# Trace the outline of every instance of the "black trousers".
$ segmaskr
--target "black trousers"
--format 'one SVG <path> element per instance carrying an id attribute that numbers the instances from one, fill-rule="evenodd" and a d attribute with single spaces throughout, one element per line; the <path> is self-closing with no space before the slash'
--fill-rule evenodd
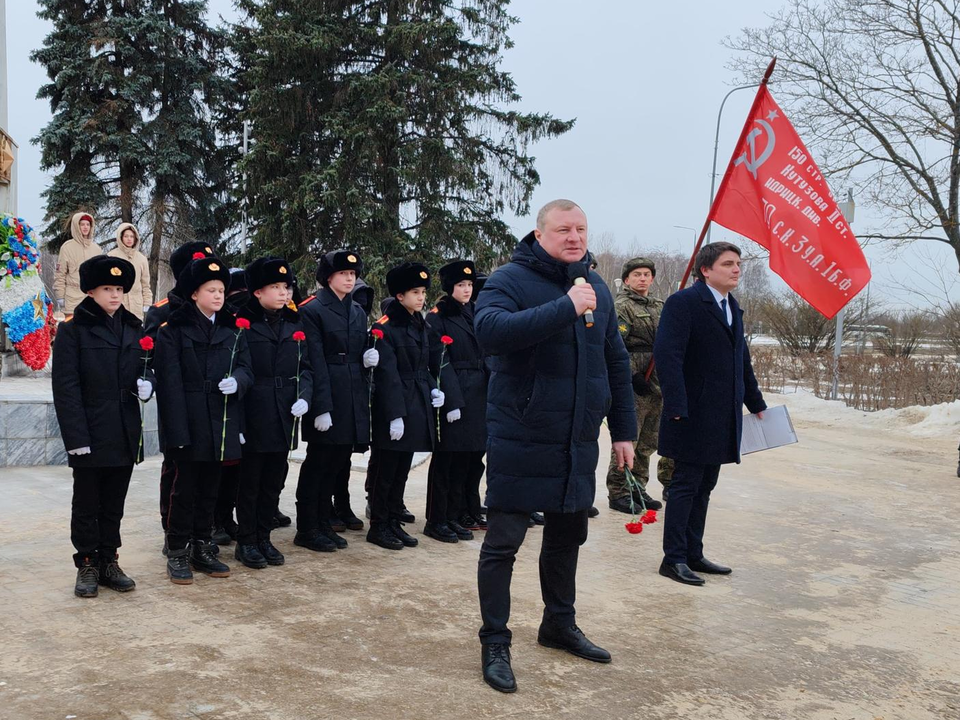
<path id="1" fill-rule="evenodd" d="M 85 558 L 95 564 L 101 560 L 112 560 L 121 544 L 120 526 L 123 515 L 125 501 L 134 465 L 113 467 L 73 468 L 73 490 L 71 520 L 71 541 L 77 552 L 73 556 L 76 567 L 81 567 Z"/>
<path id="2" fill-rule="evenodd" d="M 665 512 L 663 536 L 664 561 L 670 564 L 689 563 L 703 558 L 703 539 L 710 494 L 717 484 L 720 469 L 720 465 L 706 465 L 676 461 L 669 491 L 669 500 Z"/>
<path id="3" fill-rule="evenodd" d="M 215 527 L 227 527 L 234 523 L 234 511 L 236 507 L 241 475 L 241 460 L 227 464 L 223 464 L 215 512 Z"/>
<path id="4" fill-rule="evenodd" d="M 350 479 L 352 462 L 352 456 L 351 461 L 345 462 L 342 467 L 339 474 L 334 480 L 333 497 L 333 505 L 336 510 L 347 510 L 351 508 L 350 501 L 349 483 Z M 353 450 L 351 446 L 351 457 Z"/>
<path id="5" fill-rule="evenodd" d="M 335 445 L 312 442 L 307 445 L 306 457 L 301 467 L 296 495 L 297 501 L 297 531 L 302 532 L 319 529 L 321 523 L 329 521 L 332 508 L 331 501 L 337 478 L 341 475 L 345 464 L 349 473 L 353 445 Z"/>
<path id="6" fill-rule="evenodd" d="M 287 450 L 264 453 L 244 450 L 242 462 L 240 466 L 240 478 L 236 498 L 236 505 L 238 521 L 237 542 L 241 544 L 256 544 L 261 541 L 269 540 L 275 515 L 287 470 Z"/>
<path id="7" fill-rule="evenodd" d="M 173 453 L 164 453 L 160 477 L 160 501 L 159 499 L 162 530 L 166 532 L 168 528 L 168 521 L 171 491 L 172 484 L 177 472 L 177 461 Z"/>
<path id="8" fill-rule="evenodd" d="M 371 524 L 384 524 L 393 519 L 399 519 L 404 505 L 403 496 L 414 453 L 377 448 L 373 450 L 377 461 L 368 466 L 368 479 L 371 483 L 370 499 L 371 513 Z"/>
<path id="9" fill-rule="evenodd" d="M 426 512 L 427 521 L 434 523 L 445 523 L 458 518 L 464 506 L 464 492 L 467 475 L 470 469 L 471 453 L 463 452 L 436 451 L 432 454 L 428 474 Z"/>
<path id="10" fill-rule="evenodd" d="M 469 452 L 469 464 L 465 474 L 461 507 L 458 514 L 466 512 L 478 519 L 481 515 L 481 499 L 479 489 L 481 480 L 486 469 L 483 460 L 485 451 Z"/>
<path id="11" fill-rule="evenodd" d="M 482 625 L 479 635 L 482 644 L 511 643 L 512 634 L 508 627 L 510 611 L 510 587 L 515 557 L 526 535 L 530 513 L 501 511 L 490 507 L 487 518 L 488 524 L 478 563 L 478 586 Z M 572 513 L 544 513 L 545 520 L 539 562 L 541 592 L 544 603 L 543 623 L 563 627 L 572 626 L 575 620 L 576 573 L 580 546 L 586 541 L 588 530 L 588 509 Z"/>
<path id="12" fill-rule="evenodd" d="M 169 549 L 172 551 L 184 549 L 190 541 L 209 542 L 211 537 L 214 514 L 222 467 L 220 461 L 196 461 L 178 458 L 176 463 L 177 471 L 172 483 L 170 498 L 167 536 Z"/>

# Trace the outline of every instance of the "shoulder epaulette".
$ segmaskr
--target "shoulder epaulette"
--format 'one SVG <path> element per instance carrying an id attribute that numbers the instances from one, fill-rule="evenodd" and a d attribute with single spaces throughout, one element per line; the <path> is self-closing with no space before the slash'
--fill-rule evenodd
<path id="1" fill-rule="evenodd" d="M 312 295 L 307 298 L 298 304 L 300 308 L 312 300 L 317 296 L 313 295 Z"/>
<path id="2" fill-rule="evenodd" d="M 430 312 L 432 314 L 438 314 L 439 312 L 439 307 L 435 306 Z"/>
<path id="3" fill-rule="evenodd" d="M 164 322 L 158 327 L 162 328 L 168 325 L 168 322 Z"/>
<path id="4" fill-rule="evenodd" d="M 388 323 L 389 319 L 387 315 L 384 315 L 375 322 L 378 324 L 384 325 Z"/>
<path id="5" fill-rule="evenodd" d="M 169 303 L 169 298 L 165 298 L 155 303 L 153 307 L 160 307 L 165 305 Z"/>
<path id="6" fill-rule="evenodd" d="M 287 303 L 287 308 L 294 312 L 298 312 L 297 311 L 298 306 L 291 300 Z"/>
<path id="7" fill-rule="evenodd" d="M 64 323 L 72 321 L 74 316 L 72 315 L 68 317 L 67 317 L 62 321 L 60 322 Z"/>

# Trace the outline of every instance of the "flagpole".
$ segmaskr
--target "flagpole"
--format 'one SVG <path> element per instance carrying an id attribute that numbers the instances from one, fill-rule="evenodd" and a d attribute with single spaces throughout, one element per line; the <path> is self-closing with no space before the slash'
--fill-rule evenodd
<path id="1" fill-rule="evenodd" d="M 718 190 L 712 201 L 709 211 L 678 287 L 678 291 L 684 288 L 692 272 L 696 257 L 708 232 L 717 203 L 723 196 L 731 174 L 735 166 L 733 158 L 729 162 Z M 759 89 L 756 95 L 736 145 L 735 149 L 741 146 L 750 128 L 751 120 L 755 115 L 755 111 L 761 99 L 762 93 L 767 84 L 776 64 L 778 58 L 774 57 L 769 64 L 759 85 Z M 645 373 L 645 378 L 648 382 L 654 369 L 654 361 L 652 357 Z"/>

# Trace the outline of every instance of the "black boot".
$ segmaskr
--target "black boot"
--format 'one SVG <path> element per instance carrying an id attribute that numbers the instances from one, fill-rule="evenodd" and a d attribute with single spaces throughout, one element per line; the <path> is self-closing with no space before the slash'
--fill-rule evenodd
<path id="1" fill-rule="evenodd" d="M 317 552 L 336 552 L 337 546 L 317 529 L 300 532 L 298 531 L 294 538 L 294 544 Z"/>
<path id="2" fill-rule="evenodd" d="M 518 689 L 511 664 L 510 647 L 507 643 L 492 643 L 482 645 L 482 664 L 484 681 L 493 688 L 503 693 L 513 693 Z"/>
<path id="3" fill-rule="evenodd" d="M 411 524 L 415 522 L 416 518 L 404 505 L 401 510 L 400 519 L 401 522 Z"/>
<path id="4" fill-rule="evenodd" d="M 535 525 L 541 526 L 545 524 L 545 519 L 542 513 L 538 512 L 533 512 L 530 517 L 532 524 L 529 526 L 532 527 Z"/>
<path id="5" fill-rule="evenodd" d="M 610 498 L 608 502 L 608 507 L 612 510 L 630 515 L 634 514 L 640 511 L 641 507 L 640 502 L 632 503 L 629 495 L 624 497 Z"/>
<path id="6" fill-rule="evenodd" d="M 346 525 L 338 515 L 334 512 L 332 513 L 329 521 L 331 529 L 336 533 L 344 532 L 347 528 L 346 529 Z"/>
<path id="7" fill-rule="evenodd" d="M 352 509 L 348 506 L 341 507 L 335 508 L 335 513 L 343 523 L 348 530 L 356 531 L 360 531 L 364 529 L 364 522 L 353 513 Z"/>
<path id="8" fill-rule="evenodd" d="M 428 522 L 424 524 L 423 532 L 426 536 L 445 543 L 454 543 L 458 542 L 458 537 L 452 529 L 445 523 L 436 523 Z"/>
<path id="9" fill-rule="evenodd" d="M 99 570 L 95 561 L 85 557 L 78 568 L 77 577 L 75 585 L 75 595 L 84 598 L 93 598 L 98 596 L 99 574 Z"/>
<path id="10" fill-rule="evenodd" d="M 233 539 L 223 526 L 214 528 L 211 540 L 219 546 L 225 546 L 230 544 L 233 540 Z"/>
<path id="11" fill-rule="evenodd" d="M 265 558 L 267 563 L 273 566 L 280 566 L 284 564 L 285 560 L 283 555 L 272 543 L 269 538 L 268 539 L 262 540 L 258 543 L 258 548 L 263 557 Z"/>
<path id="12" fill-rule="evenodd" d="M 474 536 L 472 532 L 456 521 L 448 521 L 447 525 L 451 531 L 455 533 L 459 540 L 473 540 Z"/>
<path id="13" fill-rule="evenodd" d="M 179 550 L 169 550 L 167 556 L 167 573 L 171 580 L 174 584 L 187 585 L 193 583 L 193 575 L 188 560 L 189 548 L 184 548 Z"/>
<path id="14" fill-rule="evenodd" d="M 588 511 L 588 517 L 590 518 L 594 518 L 598 516 L 599 514 L 599 510 L 595 506 L 591 506 Z"/>
<path id="15" fill-rule="evenodd" d="M 366 541 L 386 549 L 395 550 L 402 550 L 405 544 L 395 536 L 388 525 L 377 523 L 371 523 L 370 527 L 366 536 Z"/>
<path id="16" fill-rule="evenodd" d="M 230 576 L 230 569 L 226 564 L 222 563 L 212 551 L 211 542 L 193 541 L 192 548 L 190 555 L 190 563 L 194 570 L 210 575 L 212 577 L 222 578 Z"/>
<path id="17" fill-rule="evenodd" d="M 406 532 L 403 527 L 403 522 L 399 519 L 395 518 L 390 521 L 390 530 L 395 537 L 406 547 L 416 547 L 418 544 L 418 540 Z"/>
<path id="18" fill-rule="evenodd" d="M 330 541 L 334 543 L 337 549 L 340 550 L 347 548 L 348 544 L 347 540 L 340 536 L 334 531 L 330 522 L 326 520 L 321 520 L 319 526 L 320 533 L 327 537 Z"/>
<path id="19" fill-rule="evenodd" d="M 663 506 L 661 502 L 656 500 L 650 496 L 643 488 L 639 488 L 639 492 L 634 491 L 634 500 L 639 505 L 641 499 L 647 510 L 661 510 Z"/>
<path id="20" fill-rule="evenodd" d="M 267 560 L 255 544 L 238 543 L 235 550 L 235 559 L 245 566 L 252 569 L 262 569 L 267 567 Z"/>
<path id="21" fill-rule="evenodd" d="M 546 647 L 564 650 L 571 654 L 594 662 L 603 663 L 611 663 L 611 657 L 609 652 L 597 646 L 586 638 L 577 625 L 562 628 L 542 623 L 538 633 L 538 644 Z"/>
<path id="22" fill-rule="evenodd" d="M 99 584 L 118 592 L 128 592 L 136 589 L 136 584 L 134 580 L 127 576 L 118 564 L 118 556 L 114 553 L 110 556 L 104 556 L 102 553 L 100 557 L 99 580 Z"/>
<path id="23" fill-rule="evenodd" d="M 273 518 L 273 525 L 274 529 L 281 527 L 289 527 L 292 523 L 291 518 L 282 513 L 278 508 Z"/>

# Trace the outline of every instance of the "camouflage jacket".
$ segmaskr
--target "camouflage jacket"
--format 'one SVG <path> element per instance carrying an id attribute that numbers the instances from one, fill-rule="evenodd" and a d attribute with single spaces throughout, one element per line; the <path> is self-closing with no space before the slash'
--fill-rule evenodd
<path id="1" fill-rule="evenodd" d="M 618 328 L 630 357 L 632 375 L 638 372 L 645 373 L 653 354 L 653 346 L 664 302 L 649 295 L 644 297 L 624 285 L 620 289 L 615 300 L 615 306 L 618 317 Z M 651 377 L 651 385 L 659 395 L 659 385 L 655 370 Z"/>

